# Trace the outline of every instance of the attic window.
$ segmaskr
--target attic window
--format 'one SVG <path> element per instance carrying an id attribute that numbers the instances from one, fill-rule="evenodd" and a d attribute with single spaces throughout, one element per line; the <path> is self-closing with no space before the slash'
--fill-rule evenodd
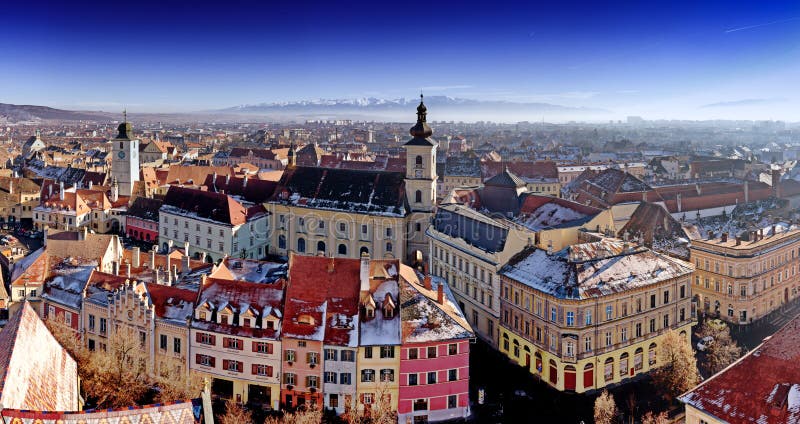
<path id="1" fill-rule="evenodd" d="M 298 322 L 299 324 L 308 325 L 314 325 L 315 320 L 314 319 L 314 318 L 309 315 L 300 315 L 298 318 Z"/>
<path id="2" fill-rule="evenodd" d="M 393 318 L 394 310 L 394 308 L 388 305 L 386 305 L 383 310 L 384 319 L 385 318 Z"/>
<path id="3" fill-rule="evenodd" d="M 375 308 L 370 305 L 371 306 L 366 306 L 366 314 L 367 318 L 374 318 L 375 314 Z"/>
<path id="4" fill-rule="evenodd" d="M 199 319 L 204 321 L 207 320 L 207 313 L 203 311 L 199 313 Z"/>
<path id="5" fill-rule="evenodd" d="M 220 317 L 220 323 L 224 323 L 226 324 L 230 323 L 230 315 L 228 314 L 221 314 Z"/>
<path id="6" fill-rule="evenodd" d="M 242 326 L 247 328 L 251 327 L 251 319 L 249 318 L 243 318 L 242 321 Z"/>

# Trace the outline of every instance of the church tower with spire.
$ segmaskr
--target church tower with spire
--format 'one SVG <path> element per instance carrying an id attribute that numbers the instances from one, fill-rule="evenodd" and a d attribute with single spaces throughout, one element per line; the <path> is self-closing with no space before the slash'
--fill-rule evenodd
<path id="1" fill-rule="evenodd" d="M 420 95 L 420 103 L 417 109 L 417 123 L 409 130 L 412 139 L 405 143 L 404 147 L 406 151 L 406 164 L 405 187 L 407 202 L 411 211 L 408 222 L 408 241 L 407 252 L 415 256 L 412 261 L 428 258 L 428 246 L 424 233 L 429 223 L 436 204 L 436 185 L 438 177 L 436 173 L 436 157 L 437 143 L 431 138 L 432 130 L 427 123 L 427 109 L 423 101 L 424 96 Z"/>
<path id="2" fill-rule="evenodd" d="M 112 149 L 111 177 L 117 182 L 119 195 L 130 196 L 132 193 L 134 183 L 139 180 L 139 159 L 138 155 L 139 145 L 139 140 L 133 136 L 132 126 L 127 120 L 127 113 L 123 112 L 123 121 L 118 127 L 118 133 L 116 137 L 110 141 Z"/>

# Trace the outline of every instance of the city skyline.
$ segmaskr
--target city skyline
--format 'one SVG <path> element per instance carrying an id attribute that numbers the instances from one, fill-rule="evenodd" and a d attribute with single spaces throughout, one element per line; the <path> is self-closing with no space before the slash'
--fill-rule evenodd
<path id="1" fill-rule="evenodd" d="M 205 6 L 187 8 L 173 4 L 50 4 L 37 12 L 18 5 L 7 5 L 0 20 L 0 49 L 10 59 L 0 72 L 4 95 L 0 102 L 43 105 L 76 110 L 120 110 L 125 106 L 132 112 L 193 112 L 251 104 L 317 99 L 412 98 L 419 93 L 487 101 L 553 104 L 576 108 L 604 109 L 611 120 L 637 114 L 649 119 L 777 119 L 796 121 L 792 112 L 800 103 L 800 96 L 794 80 L 800 71 L 800 5 L 785 2 L 768 5 L 738 4 L 734 7 L 711 3 L 690 6 L 673 3 L 600 6 L 576 3 L 568 4 L 494 5 L 481 9 L 436 5 L 407 5 L 402 8 L 361 4 L 300 6 L 234 3 L 223 9 Z"/>

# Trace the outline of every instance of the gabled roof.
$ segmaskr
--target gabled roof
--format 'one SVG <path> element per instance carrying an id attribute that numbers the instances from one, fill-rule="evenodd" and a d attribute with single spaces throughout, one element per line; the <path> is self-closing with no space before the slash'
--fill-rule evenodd
<path id="1" fill-rule="evenodd" d="M 352 330 L 336 331 L 326 336 L 327 330 L 334 326 L 332 321 L 338 313 L 347 319 L 352 317 L 353 302 L 357 302 L 360 285 L 360 260 L 356 259 L 295 255 L 290 255 L 289 282 L 286 293 L 285 319 L 283 323 L 284 337 L 315 340 L 338 345 L 350 345 L 354 342 Z M 299 323 L 299 317 L 307 315 L 314 319 L 314 325 Z M 351 322 L 357 334 L 358 322 Z"/>
<path id="2" fill-rule="evenodd" d="M 273 194 L 278 183 L 274 181 L 262 180 L 250 177 L 236 177 L 232 176 L 228 178 L 214 174 L 206 175 L 206 180 L 202 183 L 209 191 L 216 192 L 220 192 L 228 195 L 239 196 L 248 202 L 257 203 L 262 203 L 268 200 Z"/>
<path id="3" fill-rule="evenodd" d="M 508 187 L 515 188 L 523 187 L 527 184 L 523 180 L 509 170 L 508 168 L 504 168 L 502 172 L 490 178 L 484 182 L 485 186 Z"/>
<path id="4" fill-rule="evenodd" d="M 164 202 L 160 199 L 141 197 L 137 197 L 128 209 L 127 216 L 129 216 L 151 221 L 158 221 L 159 214 L 159 210 L 163 203 Z"/>
<path id="5" fill-rule="evenodd" d="M 280 318 L 282 314 L 284 290 L 284 284 L 283 280 L 270 284 L 212 278 L 207 278 L 206 283 L 201 289 L 198 299 L 197 304 L 202 305 L 206 303 L 216 306 L 220 310 L 228 308 L 237 316 L 253 308 L 261 314 L 262 319 L 270 315 Z M 229 334 L 233 334 L 251 337 L 260 337 L 277 338 L 280 334 L 280 329 L 259 328 L 254 326 L 246 327 L 224 323 L 220 323 L 195 319 L 192 324 L 193 328 Z"/>
<path id="6" fill-rule="evenodd" d="M 5 408 L 52 411 L 77 409 L 79 402 L 77 363 L 56 340 L 28 302 L 23 302 L 18 311 L 12 315 L 7 324 L 0 332 L 0 394 L 0 404 Z"/>

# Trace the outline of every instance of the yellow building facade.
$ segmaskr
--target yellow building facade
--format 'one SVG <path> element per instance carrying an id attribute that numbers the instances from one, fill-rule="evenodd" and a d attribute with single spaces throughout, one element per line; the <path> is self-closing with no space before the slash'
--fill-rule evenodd
<path id="1" fill-rule="evenodd" d="M 694 321 L 691 311 L 691 266 L 684 262 L 614 240 L 605 239 L 599 242 L 581 244 L 550 254 L 540 249 L 527 249 L 500 271 L 502 284 L 500 332 L 498 349 L 512 360 L 558 390 L 580 393 L 619 383 L 658 367 L 657 354 L 661 340 L 667 331 L 675 330 L 689 342 Z"/>
<path id="2" fill-rule="evenodd" d="M 800 229 L 779 225 L 746 232 L 738 237 L 722 233 L 714 234 L 710 237 L 693 239 L 690 246 L 690 261 L 696 266 L 693 289 L 698 307 L 702 312 L 735 324 L 750 324 L 800 296 L 800 283 L 797 276 L 800 259 Z"/>

